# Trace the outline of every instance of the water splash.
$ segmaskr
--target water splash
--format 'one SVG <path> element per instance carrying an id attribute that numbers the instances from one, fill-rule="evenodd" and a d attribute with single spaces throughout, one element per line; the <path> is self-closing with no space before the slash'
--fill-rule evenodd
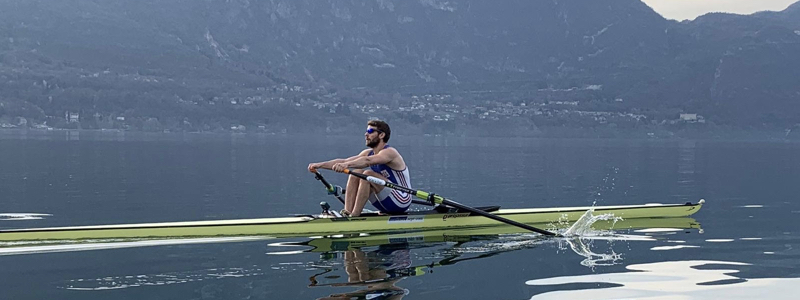
<path id="1" fill-rule="evenodd" d="M 592 237 L 600 237 L 613 234 L 609 232 L 603 231 L 592 228 L 593 224 L 599 221 L 612 221 L 611 228 L 612 230 L 616 222 L 624 220 L 620 217 L 617 217 L 611 214 L 594 215 L 594 203 L 592 208 L 588 210 L 573 224 L 561 234 L 566 238 L 559 242 L 559 248 L 564 249 L 568 247 L 575 253 L 586 258 L 579 263 L 587 267 L 593 268 L 597 266 L 608 266 L 618 264 L 622 259 L 622 255 L 615 252 L 612 248 L 609 253 L 595 253 L 591 248 L 593 241 Z"/>
<path id="2" fill-rule="evenodd" d="M 604 214 L 596 216 L 593 215 L 594 210 L 594 206 L 587 211 L 571 226 L 562 234 L 566 237 L 571 237 L 591 235 L 595 234 L 599 231 L 593 229 L 592 226 L 595 223 L 599 221 L 612 221 L 613 223 L 611 227 L 613 229 L 614 224 L 618 221 L 624 220 L 620 217 L 617 217 L 612 214 Z"/>
<path id="3" fill-rule="evenodd" d="M 559 231 L 565 238 L 558 238 L 554 239 L 544 238 L 538 235 L 526 234 L 519 234 L 502 236 L 495 241 L 479 243 L 471 246 L 463 246 L 450 250 L 449 255 L 462 255 L 468 253 L 481 253 L 485 254 L 505 252 L 530 248 L 549 243 L 555 243 L 560 250 L 569 250 L 585 258 L 579 264 L 592 268 L 599 266 L 609 266 L 618 264 L 623 260 L 622 255 L 609 248 L 608 253 L 597 253 L 592 250 L 595 241 L 607 242 L 611 247 L 616 239 L 627 240 L 633 239 L 642 240 L 652 240 L 649 237 L 617 235 L 612 231 L 615 223 L 624 220 L 611 214 L 593 215 L 594 209 L 590 209 L 573 223 L 568 221 L 568 216 L 564 215 L 555 222 L 548 225 L 554 231 Z M 611 222 L 610 230 L 599 230 L 592 227 L 595 223 L 600 221 Z"/>

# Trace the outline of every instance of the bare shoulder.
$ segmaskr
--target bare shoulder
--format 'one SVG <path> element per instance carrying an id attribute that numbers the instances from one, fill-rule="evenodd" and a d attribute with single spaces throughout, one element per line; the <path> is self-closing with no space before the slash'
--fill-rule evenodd
<path id="1" fill-rule="evenodd" d="M 387 152 L 387 154 L 390 158 L 391 160 L 388 164 L 390 168 L 397 170 L 404 170 L 407 168 L 403 158 L 397 150 L 393 147 L 389 147 L 389 148 L 383 150 L 382 152 Z"/>
<path id="2" fill-rule="evenodd" d="M 363 150 L 357 155 L 360 156 L 368 156 L 371 151 L 373 150 L 369 148 L 368 148 Z"/>
<path id="3" fill-rule="evenodd" d="M 385 149 L 381 152 L 388 152 L 386 153 L 392 156 L 400 156 L 400 153 L 393 147 L 389 147 Z"/>

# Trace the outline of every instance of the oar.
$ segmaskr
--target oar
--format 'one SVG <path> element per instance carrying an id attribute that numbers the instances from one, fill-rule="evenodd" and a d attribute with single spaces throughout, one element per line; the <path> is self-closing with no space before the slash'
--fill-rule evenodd
<path id="1" fill-rule="evenodd" d="M 348 169 L 344 169 L 343 173 L 358 177 L 372 183 L 411 194 L 421 199 L 424 199 L 432 203 L 442 204 L 454 207 L 504 223 L 522 228 L 531 231 L 550 236 L 561 236 L 552 232 L 533 227 L 525 224 L 504 218 L 498 216 L 487 212 L 470 207 L 434 194 L 419 190 L 416 190 L 395 184 L 376 177 L 364 175 L 363 173 L 352 172 Z"/>
<path id="2" fill-rule="evenodd" d="M 333 195 L 343 204 L 345 204 L 345 200 L 341 198 L 341 195 L 345 193 L 345 191 L 343 188 L 341 194 L 337 191 L 335 187 L 328 182 L 319 172 L 314 172 L 316 179 L 321 181 L 325 186 L 329 193 Z M 422 205 L 431 206 L 435 206 L 435 204 L 427 201 L 413 200 L 412 199 L 412 203 Z"/>
<path id="3" fill-rule="evenodd" d="M 345 204 L 345 201 L 341 196 L 334 186 L 329 183 L 319 172 L 314 172 L 315 176 L 316 179 L 322 182 L 330 194 L 334 195 L 342 204 Z"/>

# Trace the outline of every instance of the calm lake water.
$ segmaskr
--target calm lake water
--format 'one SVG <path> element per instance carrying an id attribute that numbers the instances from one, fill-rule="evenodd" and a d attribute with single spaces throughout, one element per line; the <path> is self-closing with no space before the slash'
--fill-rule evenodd
<path id="1" fill-rule="evenodd" d="M 341 238 L 251 238 L 138 243 L 56 249 L 45 253 L 15 252 L 16 247 L 0 247 L 0 299 L 549 299 L 795 299 L 800 286 L 800 143 L 768 142 L 550 139 L 417 137 L 397 136 L 390 141 L 402 154 L 409 165 L 414 187 L 437 193 L 469 205 L 501 205 L 507 208 L 696 202 L 705 198 L 706 205 L 693 217 L 621 230 L 594 229 L 578 239 L 542 239 L 533 234 L 498 232 L 454 232 Z M 341 207 L 306 170 L 308 162 L 353 155 L 363 148 L 363 136 L 357 132 L 350 136 L 276 136 L 70 132 L 34 132 L 0 131 L 0 229 L 102 224 L 273 217 L 318 212 L 320 200 Z M 344 186 L 345 176 L 326 171 L 327 179 Z"/>

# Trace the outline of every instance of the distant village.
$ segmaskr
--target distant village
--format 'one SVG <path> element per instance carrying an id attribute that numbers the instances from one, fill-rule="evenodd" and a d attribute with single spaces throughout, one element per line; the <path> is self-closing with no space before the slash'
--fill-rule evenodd
<path id="1" fill-rule="evenodd" d="M 183 105 L 197 106 L 201 105 L 245 109 L 268 105 L 282 105 L 333 117 L 339 115 L 360 115 L 379 118 L 388 115 L 400 115 L 411 123 L 446 123 L 465 124 L 476 121 L 490 122 L 504 120 L 528 120 L 539 126 L 601 127 L 690 124 L 702 124 L 706 122 L 704 117 L 695 113 L 677 113 L 673 116 L 659 120 L 640 113 L 588 110 L 578 101 L 484 101 L 477 104 L 473 101 L 464 101 L 448 94 L 396 95 L 385 100 L 361 103 L 342 101 L 334 92 L 314 97 L 303 97 L 309 93 L 299 86 L 289 86 L 284 84 L 270 89 L 258 88 L 252 95 L 231 97 L 217 96 L 210 99 L 195 98 L 185 99 L 178 97 L 175 101 Z M 128 116 L 123 113 L 106 113 L 78 111 L 65 111 L 62 119 L 57 117 L 41 122 L 20 117 L 0 117 L 0 128 L 28 128 L 42 130 L 73 129 L 104 129 L 119 130 L 172 131 L 179 130 L 204 131 L 263 132 L 281 133 L 287 131 L 278 124 L 262 124 L 251 122 L 247 124 L 231 123 L 214 127 L 184 126 L 196 121 L 185 118 L 165 127 L 164 121 L 154 117 Z"/>

